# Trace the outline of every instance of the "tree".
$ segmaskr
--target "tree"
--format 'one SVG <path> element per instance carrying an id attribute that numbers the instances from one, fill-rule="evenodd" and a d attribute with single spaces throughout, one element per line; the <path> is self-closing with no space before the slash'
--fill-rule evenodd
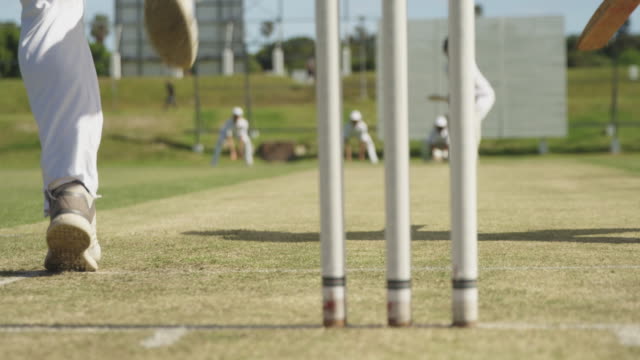
<path id="1" fill-rule="evenodd" d="M 631 48 L 624 50 L 620 55 L 619 59 L 619 63 L 622 65 L 640 65 L 640 51 L 636 48 Z"/>
<path id="2" fill-rule="evenodd" d="M 105 38 L 109 35 L 110 31 L 110 25 L 109 21 L 108 16 L 101 14 L 96 14 L 94 18 L 91 23 L 91 35 L 95 40 L 95 42 L 103 46 Z"/>
<path id="3" fill-rule="evenodd" d="M 361 50 L 364 45 L 365 57 L 359 56 L 352 56 L 352 69 L 357 72 L 361 67 L 361 62 L 362 60 L 366 61 L 365 66 L 366 70 L 369 71 L 375 70 L 375 65 L 376 55 L 375 51 L 376 47 L 376 38 L 375 34 L 369 34 L 367 30 L 363 25 L 359 25 L 354 30 L 354 34 L 349 37 L 349 42 L 352 54 L 361 54 Z"/>
<path id="4" fill-rule="evenodd" d="M 111 55 L 105 46 L 97 42 L 93 42 L 95 43 L 90 43 L 90 48 L 98 76 L 110 76 L 110 59 Z"/>
<path id="5" fill-rule="evenodd" d="M 109 69 L 110 67 L 110 53 L 104 44 L 104 41 L 110 32 L 110 25 L 108 17 L 102 14 L 96 14 L 91 23 L 91 35 L 94 39 L 94 42 L 90 43 L 90 48 L 98 76 L 108 76 L 110 73 Z"/>
<path id="6" fill-rule="evenodd" d="M 4 23 L 0 25 L 0 77 L 20 77 L 20 72 L 18 62 L 18 52 L 20 33 L 19 27 L 13 23 Z"/>
<path id="7" fill-rule="evenodd" d="M 268 42 L 269 39 L 273 33 L 275 26 L 273 21 L 264 21 L 261 25 L 260 29 L 261 35 L 265 38 L 265 42 Z"/>
<path id="8" fill-rule="evenodd" d="M 288 55 L 285 58 L 285 67 L 291 69 L 304 69 L 309 58 L 314 57 L 315 46 L 315 42 L 313 39 L 306 37 L 295 37 L 287 40 L 282 43 L 283 52 Z M 255 58 L 263 69 L 272 69 L 272 53 L 276 43 L 270 43 L 265 45 L 255 54 Z"/>
<path id="9" fill-rule="evenodd" d="M 474 10 L 475 8 L 475 15 L 478 17 L 482 17 L 484 14 L 484 9 L 482 5 L 480 4 L 476 4 Z"/>

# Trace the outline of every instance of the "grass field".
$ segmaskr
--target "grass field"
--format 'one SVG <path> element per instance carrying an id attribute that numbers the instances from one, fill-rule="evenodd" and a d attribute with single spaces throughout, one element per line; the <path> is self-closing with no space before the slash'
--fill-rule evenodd
<path id="1" fill-rule="evenodd" d="M 250 170 L 236 165 L 205 171 L 196 165 L 131 167 L 114 165 L 103 169 L 105 198 L 99 202 L 99 236 L 105 253 L 99 273 L 50 275 L 42 272 L 46 221 L 32 221 L 32 214 L 39 212 L 38 171 L 25 168 L 0 169 L 0 193 L 12 200 L 3 203 L 16 218 L 0 225 L 0 359 L 44 358 L 53 359 L 297 358 L 316 359 L 334 358 L 581 359 L 637 359 L 640 355 L 640 174 L 638 154 L 621 156 L 482 158 L 479 169 L 480 327 L 473 329 L 450 329 L 450 257 L 447 165 L 411 163 L 413 244 L 414 328 L 388 329 L 385 324 L 384 224 L 383 167 L 356 163 L 345 168 L 346 190 L 349 328 L 342 330 L 321 329 L 317 175 L 312 161 L 293 166 L 276 165 L 270 175 L 265 164 Z M 17 193 L 36 194 L 23 207 Z"/>
<path id="2" fill-rule="evenodd" d="M 101 91 L 105 115 L 105 129 L 100 155 L 101 163 L 132 164 L 144 163 L 206 165 L 208 158 L 190 152 L 194 139 L 193 83 L 191 77 L 175 81 L 179 109 L 163 110 L 165 78 L 125 78 L 115 85 L 110 79 L 101 79 Z M 257 145 L 264 141 L 277 140 L 295 141 L 307 145 L 311 154 L 315 154 L 317 148 L 314 86 L 301 85 L 287 79 L 255 74 L 251 79 L 253 112 L 250 119 L 253 126 L 261 130 L 261 136 L 255 140 Z M 570 69 L 568 73 L 568 114 L 569 136 L 562 139 L 549 139 L 550 151 L 556 153 L 588 153 L 608 151 L 610 139 L 604 132 L 609 120 L 611 86 L 610 69 Z M 38 161 L 39 149 L 36 126 L 29 112 L 28 100 L 21 79 L 0 79 L 0 164 L 11 167 L 31 166 Z M 245 104 L 243 77 L 208 77 L 201 79 L 202 121 L 205 132 L 202 137 L 206 152 L 211 153 L 217 136 L 214 132 L 227 117 L 232 106 Z M 640 83 L 623 78 L 620 87 L 620 139 L 624 152 L 640 152 Z M 369 73 L 369 99 L 360 99 L 358 76 L 346 78 L 344 82 L 344 105 L 345 119 L 351 109 L 359 108 L 370 125 L 376 125 L 375 76 Z M 483 155 L 536 154 L 539 139 L 483 140 L 480 150 Z M 412 155 L 418 156 L 422 145 L 415 141 L 412 145 Z M 382 143 L 377 142 L 378 151 L 382 151 Z"/>
<path id="3" fill-rule="evenodd" d="M 327 330 L 321 329 L 317 175 L 315 161 L 309 159 L 289 164 L 269 164 L 259 161 L 251 168 L 225 160 L 215 169 L 208 166 L 216 134 L 212 132 L 225 118 L 233 105 L 245 104 L 241 78 L 201 78 L 205 155 L 191 152 L 194 141 L 193 85 L 190 78 L 176 82 L 179 109 L 163 110 L 164 78 L 122 79 L 113 93 L 110 79 L 100 80 L 106 121 L 100 154 L 99 236 L 105 255 L 97 274 L 49 274 L 42 272 L 46 223 L 41 214 L 40 145 L 21 81 L 0 79 L 0 359 L 215 358 L 331 358 L 632 359 L 640 358 L 640 155 L 631 153 L 640 150 L 640 83 L 625 80 L 621 82 L 620 137 L 626 155 L 486 156 L 481 157 L 479 172 L 479 211 L 481 324 L 477 329 L 450 329 L 450 266 L 448 166 L 413 160 L 411 172 L 415 327 L 406 330 L 385 328 L 383 168 L 359 163 L 347 164 L 346 173 L 349 329 Z M 314 88 L 283 79 L 260 75 L 252 77 L 253 124 L 263 131 L 257 141 L 294 140 L 316 151 Z M 606 152 L 610 140 L 604 133 L 609 114 L 610 72 L 606 69 L 569 70 L 569 137 L 548 142 L 553 153 Z M 357 106 L 368 120 L 375 118 L 375 82 L 370 74 L 369 100 L 359 99 L 357 75 L 344 81 L 345 113 Z M 482 155 L 526 154 L 536 152 L 537 139 L 482 141 Z"/>

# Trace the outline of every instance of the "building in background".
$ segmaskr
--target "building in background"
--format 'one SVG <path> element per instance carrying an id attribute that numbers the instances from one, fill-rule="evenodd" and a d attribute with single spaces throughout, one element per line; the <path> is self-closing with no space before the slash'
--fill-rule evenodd
<path id="1" fill-rule="evenodd" d="M 198 20 L 200 44 L 197 61 L 200 75 L 213 75 L 230 74 L 244 71 L 244 7 L 243 0 L 195 0 L 196 14 Z M 116 43 L 121 62 L 120 69 L 122 76 L 163 76 L 181 73 L 174 69 L 170 69 L 162 63 L 148 42 L 144 26 L 144 0 L 115 0 L 115 28 L 120 30 L 116 32 L 120 38 Z"/>

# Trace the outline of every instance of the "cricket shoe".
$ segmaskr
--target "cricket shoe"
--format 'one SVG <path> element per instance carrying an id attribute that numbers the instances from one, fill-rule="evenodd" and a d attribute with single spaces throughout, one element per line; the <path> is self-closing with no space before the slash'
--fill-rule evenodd
<path id="1" fill-rule="evenodd" d="M 178 68 L 189 69 L 193 64 L 197 56 L 198 48 L 198 29 L 197 22 L 194 12 L 194 4 L 193 0 L 145 0 L 144 5 L 145 25 L 150 42 L 160 57 L 167 65 Z"/>
<path id="2" fill-rule="evenodd" d="M 73 181 L 47 190 L 47 196 L 49 203 L 50 224 L 48 228 L 46 238 L 48 246 L 48 252 L 46 256 L 44 265 L 47 270 L 55 272 L 66 271 L 96 271 L 98 267 L 97 263 L 102 255 L 96 232 L 96 215 L 95 200 L 81 182 Z"/>

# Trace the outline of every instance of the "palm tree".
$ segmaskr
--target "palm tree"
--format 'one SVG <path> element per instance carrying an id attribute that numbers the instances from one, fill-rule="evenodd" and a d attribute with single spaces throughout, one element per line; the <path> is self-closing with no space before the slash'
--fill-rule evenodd
<path id="1" fill-rule="evenodd" d="M 107 16 L 102 14 L 96 14 L 91 24 L 91 35 L 95 40 L 95 42 L 103 46 L 105 38 L 109 35 L 110 29 L 110 25 L 109 20 Z"/>

